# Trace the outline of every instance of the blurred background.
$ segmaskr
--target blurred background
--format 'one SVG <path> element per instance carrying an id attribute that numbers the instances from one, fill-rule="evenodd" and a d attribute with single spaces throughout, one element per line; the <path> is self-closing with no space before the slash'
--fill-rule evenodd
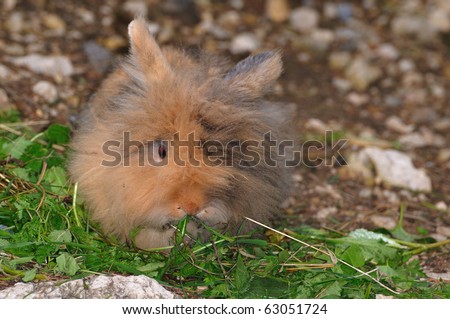
<path id="1" fill-rule="evenodd" d="M 15 108 L 21 112 L 24 121 L 32 121 L 37 131 L 55 122 L 73 126 L 80 111 L 119 58 L 128 52 L 127 25 L 135 15 L 144 15 L 148 20 L 159 44 L 188 48 L 198 48 L 226 56 L 235 62 L 253 53 L 278 48 L 283 52 L 284 71 L 270 99 L 295 104 L 297 108 L 296 124 L 298 140 L 316 139 L 331 146 L 339 139 L 349 140 L 330 165 L 302 166 L 293 175 L 295 182 L 290 200 L 285 203 L 286 217 L 280 223 L 318 225 L 344 231 L 358 227 L 375 228 L 393 228 L 397 220 L 400 204 L 406 204 L 405 227 L 413 233 L 426 232 L 438 240 L 450 238 L 450 90 L 450 0 L 408 1 L 371 0 L 355 1 L 231 0 L 223 1 L 201 0 L 111 0 L 99 1 L 3 0 L 0 5 L 0 109 Z M 439 255 L 429 259 L 444 268 L 450 263 L 450 256 Z M 318 149 L 314 157 L 333 157 Z M 334 131 L 330 139 L 323 133 L 328 130 Z"/>

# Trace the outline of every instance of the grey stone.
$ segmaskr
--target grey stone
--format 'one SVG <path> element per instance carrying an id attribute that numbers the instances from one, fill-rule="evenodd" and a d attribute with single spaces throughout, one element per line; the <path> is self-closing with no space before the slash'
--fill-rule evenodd
<path id="1" fill-rule="evenodd" d="M 74 73 L 74 69 L 72 64 L 70 60 L 65 56 L 45 56 L 37 54 L 32 54 L 27 56 L 12 58 L 8 58 L 12 63 L 19 66 L 24 66 L 34 72 L 39 74 L 43 74 L 51 76 L 70 76 Z"/>
<path id="2" fill-rule="evenodd" d="M 18 283 L 13 286 L 0 291 L 0 299 L 69 299 L 106 299 L 173 299 L 179 297 L 168 291 L 155 280 L 144 275 L 136 276 L 112 276 L 98 275 L 62 283 L 54 282 L 26 283 Z"/>

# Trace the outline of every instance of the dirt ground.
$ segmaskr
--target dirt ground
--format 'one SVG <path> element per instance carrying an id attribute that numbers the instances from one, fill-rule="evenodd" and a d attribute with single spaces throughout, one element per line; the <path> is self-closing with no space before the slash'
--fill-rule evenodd
<path id="1" fill-rule="evenodd" d="M 292 195 L 280 224 L 293 228 L 303 225 L 326 227 L 343 233 L 358 228 L 374 229 L 394 227 L 402 204 L 406 206 L 404 228 L 414 234 L 425 234 L 439 240 L 450 238 L 450 7 L 445 1 L 238 1 L 180 0 L 166 1 L 149 0 L 145 1 L 90 1 L 8 0 L 1 3 L 0 16 L 0 107 L 13 105 L 21 111 L 25 121 L 33 121 L 37 131 L 54 122 L 76 126 L 77 115 L 114 65 L 116 59 L 127 53 L 127 25 L 135 14 L 143 14 L 150 22 L 160 44 L 204 49 L 237 61 L 254 52 L 278 48 L 283 54 L 284 72 L 270 99 L 296 104 L 297 114 L 295 121 L 297 137 L 300 141 L 323 138 L 324 130 L 333 130 L 336 136 L 349 140 L 341 154 L 344 160 L 369 145 L 391 148 L 394 144 L 412 159 L 415 167 L 424 169 L 431 180 L 432 192 L 424 193 L 388 186 L 375 179 L 370 181 L 349 176 L 342 168 L 342 160 L 335 161 L 332 165 L 302 166 L 295 170 Z M 18 58 L 32 55 L 67 57 L 74 68 L 63 74 L 33 71 L 17 62 Z M 450 272 L 450 246 L 437 251 L 421 256 L 427 269 L 436 273 Z M 36 83 L 47 80 L 44 90 L 36 89 Z M 354 61 L 362 61 L 355 70 L 350 68 Z"/>

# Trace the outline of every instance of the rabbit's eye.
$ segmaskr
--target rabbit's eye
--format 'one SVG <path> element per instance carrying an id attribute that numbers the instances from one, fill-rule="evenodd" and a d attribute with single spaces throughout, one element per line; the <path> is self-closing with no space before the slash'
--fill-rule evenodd
<path id="1" fill-rule="evenodd" d="M 158 154 L 161 159 L 164 159 L 165 158 L 167 154 L 166 150 L 165 145 L 161 143 L 158 148 Z"/>

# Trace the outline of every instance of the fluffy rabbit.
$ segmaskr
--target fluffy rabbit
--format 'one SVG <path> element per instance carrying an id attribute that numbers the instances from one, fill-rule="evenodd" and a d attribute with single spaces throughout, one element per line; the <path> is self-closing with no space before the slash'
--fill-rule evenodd
<path id="1" fill-rule="evenodd" d="M 69 170 L 94 220 L 99 222 L 105 232 L 114 234 L 124 241 L 130 240 L 130 231 L 139 228 L 135 240 L 137 246 L 144 249 L 170 245 L 174 232 L 172 225 L 188 214 L 217 229 L 235 232 L 248 226 L 240 227 L 246 216 L 267 224 L 286 196 L 289 176 L 283 162 L 285 154 L 278 154 L 278 149 L 269 139 L 279 142 L 285 138 L 286 114 L 283 108 L 264 101 L 262 97 L 272 86 L 283 70 L 279 52 L 272 51 L 250 56 L 231 68 L 224 60 L 201 53 L 193 55 L 170 48 L 160 48 L 151 35 L 144 20 L 139 18 L 131 22 L 128 28 L 131 48 L 129 57 L 106 79 L 80 120 L 79 128 L 75 135 Z M 191 223 L 188 228 L 195 233 L 199 223 Z"/>

